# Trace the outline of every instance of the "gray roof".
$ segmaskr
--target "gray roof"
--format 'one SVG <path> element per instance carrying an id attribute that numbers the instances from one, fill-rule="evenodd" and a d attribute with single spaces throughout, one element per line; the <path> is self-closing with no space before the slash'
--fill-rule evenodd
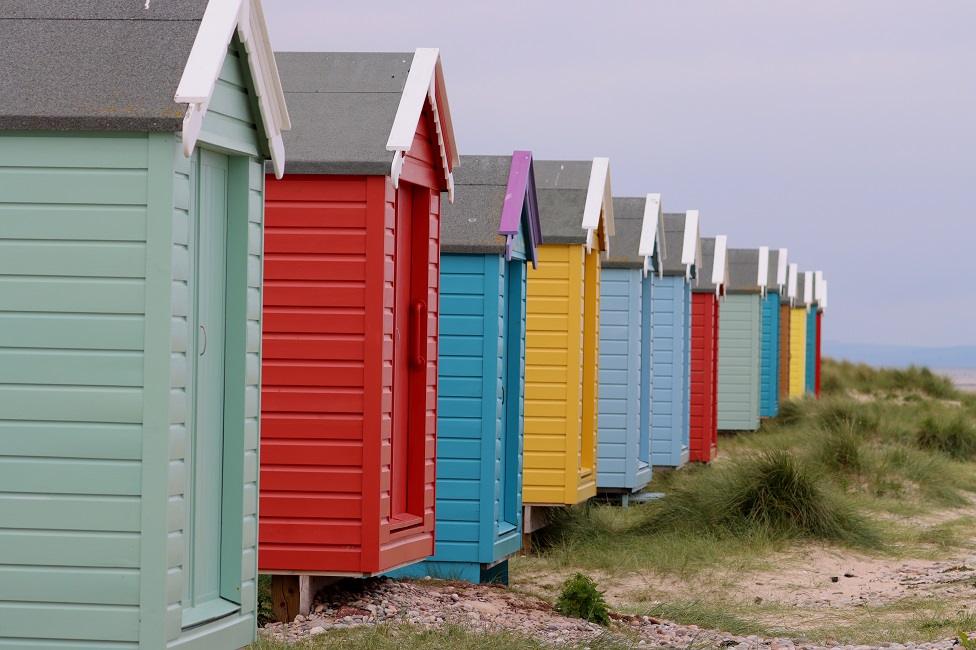
<path id="1" fill-rule="evenodd" d="M 686 213 L 665 213 L 664 218 L 665 252 L 663 259 L 663 269 L 664 275 L 685 275 L 686 271 L 685 265 L 681 264 L 686 217 Z"/>
<path id="2" fill-rule="evenodd" d="M 771 248 L 769 252 L 769 262 L 766 285 L 768 290 L 773 291 L 778 291 L 777 277 L 779 254 L 779 250 Z"/>
<path id="3" fill-rule="evenodd" d="M 581 244 L 586 242 L 586 232 L 582 227 L 583 216 L 592 163 L 592 161 L 541 161 L 535 160 L 534 167 L 543 239 L 546 244 Z"/>
<path id="4" fill-rule="evenodd" d="M 727 255 L 729 267 L 729 283 L 727 289 L 728 293 L 760 293 L 761 288 L 758 284 L 759 260 L 759 249 L 729 249 Z"/>
<path id="5" fill-rule="evenodd" d="M 442 202 L 441 227 L 441 251 L 446 252 L 475 253 L 504 253 L 506 239 L 499 234 L 500 219 L 507 188 L 512 155 L 504 156 L 462 156 L 455 174 L 455 199 L 453 204 L 446 201 Z"/>
<path id="6" fill-rule="evenodd" d="M 794 305 L 801 306 L 805 305 L 805 277 L 806 275 L 804 271 L 797 271 L 797 287 Z"/>
<path id="7" fill-rule="evenodd" d="M 146 3 L 142 0 L 0 0 L 0 42 L 4 51 L 0 79 L 0 130 L 126 130 L 173 131 L 181 129 L 186 106 L 173 100 L 208 0 L 169 0 Z"/>
<path id="8" fill-rule="evenodd" d="M 609 249 L 610 253 L 609 257 L 602 262 L 602 267 L 615 268 L 635 268 L 642 269 L 644 264 L 643 256 L 638 255 L 646 198 L 629 198 L 613 197 L 613 207 L 615 226 L 615 234 L 611 238 Z"/>
<path id="9" fill-rule="evenodd" d="M 711 281 L 713 272 L 714 264 L 715 238 L 701 238 L 702 261 L 693 290 L 701 292 L 714 292 L 717 286 Z"/>
<path id="10" fill-rule="evenodd" d="M 293 126 L 284 136 L 287 173 L 388 175 L 395 152 L 387 151 L 386 146 L 413 58 L 414 53 L 352 53 L 276 52 L 275 56 Z"/>

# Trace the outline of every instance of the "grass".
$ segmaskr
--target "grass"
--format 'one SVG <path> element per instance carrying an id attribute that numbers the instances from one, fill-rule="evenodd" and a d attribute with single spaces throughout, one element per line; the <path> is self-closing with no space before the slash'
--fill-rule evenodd
<path id="1" fill-rule="evenodd" d="M 913 366 L 907 369 L 877 369 L 867 365 L 824 359 L 823 366 L 822 391 L 826 395 L 845 395 L 853 391 L 873 395 L 895 392 L 909 393 L 913 392 L 937 399 L 960 399 L 960 393 L 948 378 L 932 372 L 927 368 Z"/>

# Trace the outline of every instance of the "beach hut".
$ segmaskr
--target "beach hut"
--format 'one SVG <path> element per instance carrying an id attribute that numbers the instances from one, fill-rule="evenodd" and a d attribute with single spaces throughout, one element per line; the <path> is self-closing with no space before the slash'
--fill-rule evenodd
<path id="1" fill-rule="evenodd" d="M 12 648 L 239 648 L 254 640 L 256 627 L 256 508 L 261 284 L 264 160 L 282 169 L 281 132 L 290 126 L 260 3 L 71 3 L 37 0 L 6 10 L 0 29 L 5 54 L 0 88 L 0 502 L 0 646 Z"/>
<path id="2" fill-rule="evenodd" d="M 781 404 L 790 398 L 789 389 L 790 384 L 791 318 L 791 307 L 795 294 L 795 284 L 787 258 L 786 249 L 780 249 L 781 253 L 780 261 L 786 265 L 786 283 L 782 288 L 780 292 L 779 323 L 779 337 L 778 392 L 779 402 Z"/>
<path id="3" fill-rule="evenodd" d="M 278 53 L 282 80 L 296 126 L 284 143 L 289 156 L 283 179 L 268 181 L 264 316 L 261 468 L 259 568 L 272 576 L 278 617 L 290 616 L 307 608 L 316 576 L 369 576 L 426 558 L 434 552 L 435 433 L 437 420 L 439 241 L 442 192 L 453 193 L 453 170 L 458 160 L 440 57 L 437 49 L 419 49 L 412 53 Z"/>
<path id="4" fill-rule="evenodd" d="M 698 210 L 692 210 L 679 214 L 664 214 L 664 241 L 661 270 L 652 276 L 652 296 L 651 323 L 653 339 L 652 352 L 652 440 L 651 445 L 652 465 L 676 468 L 688 463 L 690 452 L 690 387 L 691 289 L 701 265 L 701 251 Z"/>
<path id="5" fill-rule="evenodd" d="M 523 498 L 526 505 L 524 531 L 531 532 L 544 522 L 542 506 L 577 504 L 596 494 L 599 331 L 599 303 L 601 255 L 606 252 L 614 229 L 609 159 L 596 157 L 593 161 L 536 161 L 535 169 L 543 242 L 538 251 L 539 269 L 529 269 L 527 289 L 527 315 L 524 458 Z"/>
<path id="6" fill-rule="evenodd" d="M 697 277 L 692 296 L 691 340 L 690 417 L 690 461 L 709 463 L 717 455 L 717 405 L 719 340 L 720 336 L 719 319 L 719 302 L 724 293 L 729 275 L 727 256 L 727 236 L 721 235 L 714 238 L 701 239 L 702 257 L 702 268 Z"/>
<path id="7" fill-rule="evenodd" d="M 525 333 L 526 262 L 534 264 L 541 235 L 531 152 L 518 150 L 512 156 L 462 156 L 456 179 L 456 202 L 443 208 L 441 227 L 438 420 L 435 537 L 435 554 L 425 561 L 396 571 L 396 577 L 433 577 L 480 582 L 507 582 L 507 558 L 521 548 L 522 518 L 522 442 Z"/>
<path id="8" fill-rule="evenodd" d="M 789 264 L 789 279 L 791 299 L 790 315 L 789 398 L 801 397 L 805 394 L 806 360 L 806 334 L 807 330 L 806 315 L 806 308 L 803 298 L 803 286 L 804 276 L 799 273 L 798 264 Z"/>
<path id="9" fill-rule="evenodd" d="M 824 280 L 822 272 L 818 271 L 815 276 L 815 297 L 818 309 L 817 313 L 816 332 L 816 352 L 815 395 L 819 398 L 821 394 L 822 356 L 822 320 L 827 304 L 827 282 Z"/>
<path id="10" fill-rule="evenodd" d="M 814 272 L 808 270 L 804 275 L 804 301 L 807 307 L 806 318 L 807 328 L 805 374 L 805 393 L 809 395 L 815 394 L 816 363 L 817 351 L 817 317 L 819 310 L 814 295 Z"/>
<path id="11" fill-rule="evenodd" d="M 762 300 L 762 342 L 760 352 L 760 417 L 775 417 L 778 413 L 780 393 L 780 347 L 782 340 L 780 326 L 781 296 L 784 292 L 787 278 L 787 248 L 769 251 L 768 272 Z"/>
<path id="12" fill-rule="evenodd" d="M 718 387 L 718 430 L 757 430 L 759 426 L 760 384 L 760 348 L 762 340 L 762 294 L 768 275 L 768 248 L 758 249 L 728 249 L 729 281 L 725 299 L 721 303 L 719 317 L 720 327 Z"/>
<path id="13" fill-rule="evenodd" d="M 615 233 L 611 238 L 608 258 L 603 261 L 600 279 L 599 389 L 597 487 L 600 492 L 620 494 L 626 506 L 630 494 L 643 488 L 651 479 L 649 414 L 641 411 L 650 405 L 650 373 L 643 374 L 643 363 L 650 363 L 650 354 L 644 355 L 644 334 L 642 326 L 642 310 L 645 292 L 650 293 L 650 275 L 658 270 L 659 257 L 656 253 L 659 232 L 663 232 L 663 217 L 660 194 L 648 194 L 645 198 L 613 198 Z"/>

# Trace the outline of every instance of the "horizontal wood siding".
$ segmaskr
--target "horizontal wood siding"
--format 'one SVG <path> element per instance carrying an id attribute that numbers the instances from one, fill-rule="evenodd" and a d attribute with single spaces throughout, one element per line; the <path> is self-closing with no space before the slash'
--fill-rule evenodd
<path id="1" fill-rule="evenodd" d="M 805 380 L 805 392 L 811 395 L 815 394 L 816 390 L 817 330 L 817 309 L 813 308 L 808 311 L 807 316 L 807 328 Z"/>
<path id="2" fill-rule="evenodd" d="M 789 398 L 790 354 L 791 343 L 790 345 L 790 307 L 786 304 L 780 304 L 778 313 L 779 341 L 778 386 L 778 395 L 780 404 Z"/>
<path id="3" fill-rule="evenodd" d="M 365 278 L 366 274 L 367 180 L 363 177 L 288 176 L 281 180 L 267 179 L 267 232 L 265 240 L 262 417 L 264 428 L 261 443 L 261 507 L 259 565 L 262 570 L 359 571 L 362 538 L 364 405 L 366 398 L 365 340 L 367 331 Z"/>
<path id="4" fill-rule="evenodd" d="M 527 297 L 525 411 L 523 499 L 525 504 L 552 504 L 575 503 L 581 450 L 582 402 L 582 344 L 583 250 L 581 246 L 545 245 L 538 249 L 539 265 L 537 269 L 528 268 Z"/>
<path id="5" fill-rule="evenodd" d="M 637 269 L 604 268 L 601 274 L 598 461 L 597 488 L 632 489 L 638 488 L 638 476 L 640 447 L 641 339 L 641 305 L 642 271 Z M 647 471 L 641 478 L 645 483 Z"/>
<path id="6" fill-rule="evenodd" d="M 682 276 L 654 276 L 652 282 L 653 355 L 652 426 L 651 454 L 653 466 L 678 467 L 687 462 L 689 453 L 690 349 L 686 342 L 690 340 L 690 296 L 688 284 Z"/>
<path id="7" fill-rule="evenodd" d="M 146 250 L 150 146 L 146 135 L 38 134 L 0 133 L 0 426 L 0 647 L 137 647 L 140 618 L 142 427 Z"/>
<path id="8" fill-rule="evenodd" d="M 757 430 L 759 425 L 759 401 L 761 314 L 760 295 L 728 295 L 720 302 L 720 325 L 718 395 L 718 430 Z"/>
<path id="9" fill-rule="evenodd" d="M 714 457 L 717 445 L 717 418 L 718 318 L 718 301 L 714 293 L 697 292 L 692 294 L 691 349 L 690 415 L 690 460 L 694 462 L 710 462 Z"/>
<path id="10" fill-rule="evenodd" d="M 653 287 L 653 273 L 642 278 L 641 303 L 641 374 L 639 442 L 639 462 L 648 465 L 648 481 L 650 480 L 652 468 L 651 458 L 652 418 L 652 395 L 654 386 L 653 339 L 653 319 L 652 315 Z"/>
<path id="11" fill-rule="evenodd" d="M 778 292 L 769 292 L 762 300 L 761 345 L 760 375 L 761 379 L 760 392 L 760 417 L 774 417 L 778 414 L 779 392 L 779 345 L 780 341 L 779 320 L 779 314 L 780 300 Z"/>
<path id="12" fill-rule="evenodd" d="M 815 395 L 819 398 L 821 394 L 822 374 L 822 328 L 823 312 L 818 310 L 816 324 L 816 356 L 815 361 L 816 365 L 815 376 Z"/>
<path id="13" fill-rule="evenodd" d="M 807 334 L 806 309 L 802 307 L 795 307 L 790 309 L 790 363 L 789 394 L 790 398 L 802 397 L 805 392 L 806 370 L 806 344 Z"/>

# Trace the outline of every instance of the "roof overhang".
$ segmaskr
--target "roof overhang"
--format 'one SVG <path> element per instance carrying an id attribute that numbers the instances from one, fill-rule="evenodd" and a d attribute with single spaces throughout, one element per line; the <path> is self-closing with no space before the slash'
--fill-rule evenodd
<path id="1" fill-rule="evenodd" d="M 609 239 L 614 233 L 613 206 L 609 162 L 609 158 L 603 157 L 597 157 L 593 159 L 584 207 L 582 227 L 586 232 L 586 250 L 590 253 L 598 239 L 600 223 L 602 218 L 605 232 L 603 251 L 609 254 Z"/>
<path id="2" fill-rule="evenodd" d="M 683 241 L 681 259 L 681 263 L 686 267 L 686 278 L 691 280 L 691 269 L 700 263 L 699 210 L 688 210 L 685 214 L 685 226 L 683 236 Z"/>
<path id="3" fill-rule="evenodd" d="M 715 285 L 716 296 L 721 296 L 728 280 L 727 245 L 727 235 L 717 235 L 715 238 L 711 283 Z"/>
<path id="4" fill-rule="evenodd" d="M 537 246 L 542 243 L 541 224 L 536 191 L 532 153 L 528 151 L 515 151 L 513 153 L 500 220 L 499 233 L 506 238 L 505 254 L 506 260 L 511 260 L 512 247 L 521 227 L 525 229 L 524 237 L 526 245 L 526 253 L 534 268 L 537 268 Z M 523 214 L 527 214 L 527 223 L 522 219 Z"/>
<path id="5" fill-rule="evenodd" d="M 814 278 L 813 287 L 814 290 L 813 295 L 813 301 L 822 307 L 824 291 L 824 285 L 825 283 L 823 271 L 815 271 L 813 274 Z"/>
<path id="6" fill-rule="evenodd" d="M 658 237 L 658 231 L 663 228 L 663 216 L 660 193 L 648 193 L 646 196 L 642 220 L 641 231 L 638 249 L 638 254 L 643 257 L 643 274 L 645 278 L 652 269 L 652 261 L 655 251 L 655 246 L 660 247 L 665 237 Z"/>
<path id="7" fill-rule="evenodd" d="M 827 308 L 828 300 L 828 282 L 824 279 L 823 284 L 821 291 L 821 297 L 819 301 L 819 306 L 821 311 L 825 312 Z"/>
<path id="8" fill-rule="evenodd" d="M 812 271 L 806 271 L 804 274 L 804 290 L 803 301 L 805 306 L 809 308 L 813 303 L 813 279 L 814 275 Z"/>
<path id="9" fill-rule="evenodd" d="M 768 246 L 760 246 L 758 250 L 758 266 L 757 283 L 760 288 L 760 292 L 762 296 L 766 295 L 767 290 L 769 267 L 769 262 L 770 250 Z"/>
<path id="10" fill-rule="evenodd" d="M 788 248 L 780 248 L 778 251 L 778 263 L 776 279 L 777 288 L 780 290 L 787 284 L 788 272 Z"/>
<path id="11" fill-rule="evenodd" d="M 385 149 L 394 153 L 391 169 L 391 179 L 397 188 L 406 152 L 410 150 L 426 101 L 431 106 L 436 131 L 445 185 L 450 201 L 453 202 L 454 188 L 453 170 L 459 162 L 459 158 L 451 114 L 447 96 L 441 59 L 437 48 L 417 48 L 415 52 Z"/>
<path id="12" fill-rule="evenodd" d="M 788 269 L 788 288 L 787 293 L 791 306 L 794 304 L 797 297 L 798 277 L 798 264 L 794 263 L 790 263 Z"/>
<path id="13" fill-rule="evenodd" d="M 189 104 L 183 120 L 183 152 L 189 158 L 195 148 L 229 45 L 236 30 L 247 56 L 275 175 L 280 179 L 285 169 L 285 151 L 281 133 L 292 128 L 260 0 L 211 0 L 206 8 L 174 98 L 176 102 Z"/>

